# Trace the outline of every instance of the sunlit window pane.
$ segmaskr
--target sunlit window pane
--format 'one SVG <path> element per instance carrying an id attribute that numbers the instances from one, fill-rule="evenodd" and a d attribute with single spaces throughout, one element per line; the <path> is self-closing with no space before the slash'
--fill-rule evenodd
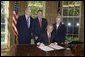
<path id="1" fill-rule="evenodd" d="M 6 41 L 4 40 L 5 38 L 5 34 L 1 34 L 1 42 L 2 42 Z"/>
<path id="2" fill-rule="evenodd" d="M 68 8 L 64 7 L 63 10 L 63 16 L 68 16 Z"/>
<path id="3" fill-rule="evenodd" d="M 5 32 L 5 24 L 1 24 L 1 32 Z"/>
<path id="4" fill-rule="evenodd" d="M 79 16 L 80 12 L 80 7 L 75 7 L 74 14 L 74 16 Z"/>
<path id="5" fill-rule="evenodd" d="M 6 16 L 2 15 L 1 16 L 1 23 L 5 23 L 5 18 L 4 17 Z"/>
<path id="6" fill-rule="evenodd" d="M 74 14 L 74 8 L 73 7 L 69 7 L 69 16 L 73 16 Z"/>

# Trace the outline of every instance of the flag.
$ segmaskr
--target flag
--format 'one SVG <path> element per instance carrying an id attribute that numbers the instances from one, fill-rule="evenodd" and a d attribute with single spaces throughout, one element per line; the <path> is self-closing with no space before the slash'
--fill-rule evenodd
<path id="1" fill-rule="evenodd" d="M 17 36 L 18 34 L 17 27 L 16 27 L 18 16 L 18 10 L 17 1 L 15 1 L 13 9 L 13 10 L 12 14 L 13 12 L 12 19 L 12 30 L 14 35 Z"/>

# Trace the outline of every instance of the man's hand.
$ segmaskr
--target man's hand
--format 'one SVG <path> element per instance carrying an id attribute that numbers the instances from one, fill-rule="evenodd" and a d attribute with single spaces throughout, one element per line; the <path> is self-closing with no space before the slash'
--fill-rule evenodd
<path id="1" fill-rule="evenodd" d="M 36 36 L 35 39 L 36 40 L 39 38 Z"/>
<path id="2" fill-rule="evenodd" d="M 59 43 L 55 42 L 53 43 L 57 45 Z"/>
<path id="3" fill-rule="evenodd" d="M 65 44 L 68 44 L 70 42 L 66 41 Z"/>
<path id="4" fill-rule="evenodd" d="M 38 42 L 37 45 L 37 47 L 41 47 L 46 46 L 42 43 Z"/>
<path id="5" fill-rule="evenodd" d="M 40 42 L 38 42 L 37 44 L 39 47 L 40 43 Z"/>
<path id="6" fill-rule="evenodd" d="M 53 45 L 57 45 L 57 43 L 55 42 L 53 43 L 52 43 L 48 46 Z"/>

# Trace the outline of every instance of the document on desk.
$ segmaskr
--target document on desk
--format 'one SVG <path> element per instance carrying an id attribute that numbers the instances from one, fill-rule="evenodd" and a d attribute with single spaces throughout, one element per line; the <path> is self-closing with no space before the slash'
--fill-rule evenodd
<path id="1" fill-rule="evenodd" d="M 54 49 L 48 46 L 46 46 L 42 44 L 37 48 L 39 48 L 44 51 L 50 51 L 54 50 Z"/>
<path id="2" fill-rule="evenodd" d="M 56 44 L 53 43 L 48 46 L 54 49 L 59 50 L 60 50 L 65 48 Z"/>

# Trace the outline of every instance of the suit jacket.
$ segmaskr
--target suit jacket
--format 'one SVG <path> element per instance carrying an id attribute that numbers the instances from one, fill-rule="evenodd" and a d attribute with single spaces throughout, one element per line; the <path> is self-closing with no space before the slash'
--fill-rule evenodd
<path id="1" fill-rule="evenodd" d="M 18 40 L 19 44 L 30 44 L 31 36 L 31 34 L 33 26 L 33 19 L 30 15 L 30 27 L 28 28 L 26 19 L 25 15 L 22 15 L 21 17 L 20 15 L 17 21 L 17 25 L 16 25 L 18 32 Z"/>
<path id="2" fill-rule="evenodd" d="M 56 23 L 53 25 L 54 27 L 53 33 L 55 34 L 55 41 L 58 43 L 64 42 L 65 40 L 66 30 L 66 26 L 62 23 L 61 22 L 59 26 L 57 30 L 56 28 Z"/>
<path id="3" fill-rule="evenodd" d="M 55 34 L 51 33 L 50 42 L 49 41 L 48 37 L 47 32 L 43 32 L 45 33 L 42 33 L 38 39 L 38 42 L 42 43 L 46 45 L 50 45 L 48 44 L 55 42 L 54 35 Z"/>
<path id="4" fill-rule="evenodd" d="M 34 37 L 37 36 L 39 37 L 41 33 L 42 33 L 46 30 L 47 24 L 47 20 L 43 18 L 42 19 L 42 26 L 41 28 L 39 22 L 38 18 L 35 18 L 34 25 Z"/>

